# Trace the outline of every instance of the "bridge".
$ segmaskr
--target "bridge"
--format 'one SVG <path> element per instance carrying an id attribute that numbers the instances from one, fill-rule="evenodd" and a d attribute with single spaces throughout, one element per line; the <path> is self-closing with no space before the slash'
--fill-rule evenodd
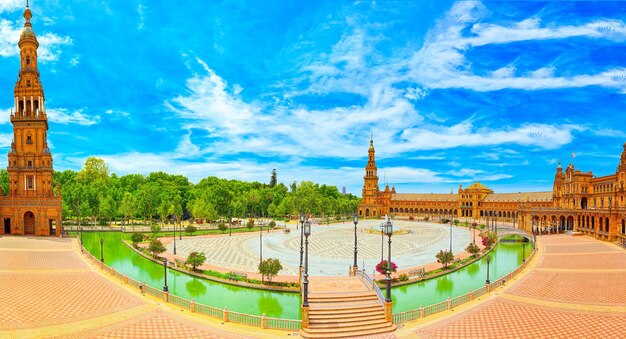
<path id="1" fill-rule="evenodd" d="M 515 235 L 523 237 L 531 241 L 533 241 L 533 234 L 522 230 L 517 228 L 507 227 L 496 227 L 496 232 L 498 239 L 508 236 Z"/>

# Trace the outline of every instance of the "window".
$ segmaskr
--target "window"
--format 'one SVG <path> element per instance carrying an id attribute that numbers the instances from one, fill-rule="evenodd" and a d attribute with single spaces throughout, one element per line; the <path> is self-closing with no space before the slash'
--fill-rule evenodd
<path id="1" fill-rule="evenodd" d="M 30 87 L 31 85 L 31 81 L 29 80 L 27 80 L 27 87 Z"/>
<path id="2" fill-rule="evenodd" d="M 26 144 L 32 144 L 32 139 L 30 135 L 27 136 Z"/>
<path id="3" fill-rule="evenodd" d="M 26 65 L 30 65 L 30 57 L 27 57 L 26 60 Z"/>
<path id="4" fill-rule="evenodd" d="M 28 177 L 27 180 L 27 189 L 33 189 L 33 177 Z"/>
<path id="5" fill-rule="evenodd" d="M 27 164 L 27 165 L 29 168 L 32 167 L 32 161 L 28 161 Z"/>

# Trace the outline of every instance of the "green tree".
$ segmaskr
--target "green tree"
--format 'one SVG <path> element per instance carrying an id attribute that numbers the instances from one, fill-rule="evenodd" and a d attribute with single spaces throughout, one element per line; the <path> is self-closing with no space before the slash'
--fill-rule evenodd
<path id="1" fill-rule="evenodd" d="M 137 207 L 137 202 L 134 196 L 131 192 L 125 192 L 119 206 L 119 211 L 123 216 L 125 221 L 129 221 L 131 217 L 135 215 Z"/>
<path id="2" fill-rule="evenodd" d="M 156 239 L 152 240 L 149 246 L 148 251 L 152 253 L 153 257 L 155 258 L 160 254 L 166 251 L 165 247 L 160 240 Z"/>
<path id="3" fill-rule="evenodd" d="M 109 170 L 107 165 L 103 159 L 92 157 L 86 159 L 83 169 L 78 173 L 77 179 L 87 181 L 104 181 L 106 182 L 109 178 Z"/>
<path id="4" fill-rule="evenodd" d="M 271 188 L 273 188 L 277 183 L 277 174 L 276 169 L 273 169 L 271 175 L 269 186 Z"/>
<path id="5" fill-rule="evenodd" d="M 144 238 L 143 234 L 139 233 L 133 233 L 131 236 L 131 240 L 133 244 L 134 247 L 137 248 L 137 244 L 143 241 Z"/>
<path id="6" fill-rule="evenodd" d="M 161 229 L 160 225 L 156 224 L 152 224 L 154 225 L 150 225 L 151 233 L 152 233 L 151 236 L 152 239 L 156 239 L 157 238 L 159 233 L 160 233 Z"/>
<path id="7" fill-rule="evenodd" d="M 152 224 L 152 218 L 155 213 L 160 202 L 160 194 L 159 196 L 160 189 L 157 183 L 149 182 L 140 186 L 137 192 L 137 196 L 138 200 L 139 208 L 144 220 L 145 225 L 147 216 L 151 226 Z"/>
<path id="8" fill-rule="evenodd" d="M 272 278 L 278 274 L 283 268 L 279 260 L 274 258 L 264 259 L 258 266 L 259 273 L 261 273 L 263 282 L 265 277 L 271 285 Z"/>
<path id="9" fill-rule="evenodd" d="M 441 250 L 436 254 L 437 262 L 438 262 L 444 265 L 443 269 L 447 268 L 448 264 L 454 260 L 454 257 L 452 252 L 445 250 Z"/>
<path id="10" fill-rule="evenodd" d="M 470 243 L 466 248 L 465 250 L 469 253 L 474 257 L 476 256 L 476 254 L 480 252 L 480 251 L 479 247 L 475 244 L 474 243 Z"/>
<path id="11" fill-rule="evenodd" d="M 201 266 L 206 260 L 206 256 L 203 252 L 199 252 L 195 251 L 191 252 L 185 262 L 185 264 L 190 265 L 192 266 L 192 270 L 195 271 L 197 267 Z"/>
<path id="12" fill-rule="evenodd" d="M 99 203 L 99 217 L 103 220 L 107 221 L 110 226 L 110 221 L 115 218 L 117 211 L 117 206 L 114 198 L 111 193 L 106 192 L 100 196 Z"/>
<path id="13" fill-rule="evenodd" d="M 274 229 L 276 227 L 276 223 L 273 219 L 272 222 L 271 220 L 269 224 L 268 224 L 271 229 Z"/>
<path id="14" fill-rule="evenodd" d="M 4 169 L 0 169 L 0 184 L 1 190 L 2 188 L 1 194 L 6 196 L 9 192 L 9 178 L 8 171 Z"/>

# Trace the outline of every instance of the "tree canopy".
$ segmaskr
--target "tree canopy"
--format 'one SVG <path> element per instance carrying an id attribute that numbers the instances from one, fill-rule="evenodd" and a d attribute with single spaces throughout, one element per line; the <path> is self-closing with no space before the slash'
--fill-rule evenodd
<path id="1" fill-rule="evenodd" d="M 67 170 L 54 172 L 54 186 L 61 186 L 63 199 L 63 216 L 83 223 L 87 220 L 104 225 L 112 220 L 120 220 L 124 222 L 140 218 L 146 224 L 153 224 L 155 217 L 161 224 L 191 219 L 218 220 L 233 217 L 241 218 L 270 217 L 280 218 L 306 213 L 321 217 L 342 217 L 352 215 L 358 206 L 359 198 L 350 194 L 342 195 L 336 187 L 314 183 L 310 181 L 294 182 L 288 186 L 277 181 L 277 173 L 273 169 L 269 183 L 252 182 L 224 179 L 211 176 L 202 179 L 196 184 L 191 183 L 185 176 L 170 174 L 163 172 L 153 172 L 148 175 L 130 174 L 119 176 L 111 174 L 105 161 L 99 158 L 89 157 L 80 171 Z M 5 170 L 0 170 L 0 183 L 3 194 L 8 194 L 8 176 Z"/>

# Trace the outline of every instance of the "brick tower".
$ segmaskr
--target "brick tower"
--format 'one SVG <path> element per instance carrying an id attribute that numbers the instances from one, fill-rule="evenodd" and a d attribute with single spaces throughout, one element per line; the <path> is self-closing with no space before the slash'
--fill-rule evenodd
<path id="1" fill-rule="evenodd" d="M 362 200 L 358 207 L 359 211 L 359 216 L 366 217 L 377 217 L 381 215 L 379 199 L 379 188 L 378 183 L 377 168 L 375 160 L 375 152 L 372 135 L 370 141 L 370 145 L 368 151 L 368 161 L 365 169 L 366 171 L 364 178 L 364 185 L 362 191 Z"/>
<path id="2" fill-rule="evenodd" d="M 53 235 L 60 236 L 62 231 L 61 216 L 62 211 L 60 189 L 54 194 L 52 179 L 53 175 L 52 158 L 47 142 L 48 123 L 45 107 L 45 99 L 37 64 L 37 49 L 39 45 L 31 24 L 32 14 L 27 3 L 24 13 L 25 24 L 18 43 L 20 50 L 20 69 L 14 90 L 14 108 L 11 113 L 10 119 L 13 125 L 14 137 L 8 156 L 9 192 L 4 192 L 0 206 L 3 220 L 2 234 L 41 235 Z"/>

